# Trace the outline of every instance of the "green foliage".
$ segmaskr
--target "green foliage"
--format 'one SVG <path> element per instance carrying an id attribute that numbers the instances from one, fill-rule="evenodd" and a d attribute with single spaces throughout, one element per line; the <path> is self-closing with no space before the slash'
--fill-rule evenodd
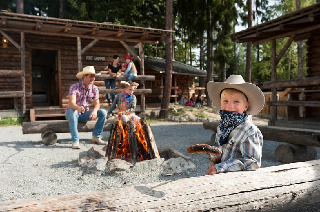
<path id="1" fill-rule="evenodd" d="M 19 118 L 15 119 L 10 117 L 4 117 L 6 118 L 1 118 L 0 121 L 0 126 L 12 126 L 17 125 L 21 126 L 23 122 L 29 121 L 26 119 L 28 118 Z"/>

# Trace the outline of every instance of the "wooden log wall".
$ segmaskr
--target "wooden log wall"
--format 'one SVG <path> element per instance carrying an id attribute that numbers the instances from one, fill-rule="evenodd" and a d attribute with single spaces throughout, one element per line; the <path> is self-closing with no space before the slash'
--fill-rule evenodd
<path id="1" fill-rule="evenodd" d="M 178 89 L 180 94 L 182 94 L 183 97 L 187 97 L 193 95 L 191 94 L 195 92 L 195 90 L 188 90 L 188 78 L 190 87 L 194 87 L 195 81 L 194 83 L 194 78 L 193 76 L 183 75 L 173 75 L 173 81 L 175 77 L 177 80 L 177 89 L 173 89 L 172 93 L 170 94 L 174 95 L 176 90 Z M 165 78 L 164 77 L 164 73 L 162 74 L 156 71 L 155 71 L 148 68 L 147 67 L 145 75 L 154 75 L 155 77 L 155 81 L 150 82 L 146 82 L 146 88 L 151 89 L 152 89 L 152 94 L 146 95 L 148 102 L 148 99 L 153 98 L 159 99 L 159 97 L 161 94 L 161 77 Z M 173 88 L 174 86 L 174 80 L 172 86 Z"/>
<path id="2" fill-rule="evenodd" d="M 307 47 L 307 63 L 306 61 L 307 69 L 307 77 L 319 77 L 320 75 L 320 63 L 319 59 L 320 53 L 320 30 L 318 30 L 313 32 L 311 37 L 309 37 L 307 43 L 306 41 Z M 320 117 L 320 107 L 316 108 L 314 108 L 308 107 L 305 111 L 306 118 L 307 117 Z M 308 101 L 320 101 L 320 92 L 312 92 L 308 93 L 305 93 L 305 100 Z M 316 85 L 308 87 L 307 86 L 305 90 L 320 90 L 320 84 Z"/>
<path id="3" fill-rule="evenodd" d="M 32 60 L 31 55 L 32 49 L 53 50 L 60 50 L 61 83 L 61 107 L 67 107 L 68 91 L 71 84 L 78 82 L 76 75 L 78 71 L 77 56 L 77 39 L 73 38 L 49 36 L 42 36 L 30 34 L 25 34 L 26 58 L 26 65 L 25 69 L 26 73 L 26 108 L 29 109 L 33 106 L 31 101 L 32 83 Z M 124 63 L 124 58 L 128 51 L 118 42 L 99 41 L 97 44 L 87 51 L 82 57 L 82 67 L 89 66 L 95 66 L 96 72 L 103 71 L 108 64 L 112 62 L 113 55 L 119 55 L 120 59 L 120 63 Z M 21 58 L 20 51 L 10 43 L 7 49 L 0 48 L 0 70 L 21 70 Z M 0 91 L 8 91 L 14 88 L 20 89 L 22 84 L 16 80 L 18 79 L 0 78 Z M 3 99 L 0 103 L 0 110 L 13 108 L 13 99 Z M 105 57 L 105 61 L 86 60 L 86 56 Z M 20 42 L 20 34 L 15 34 L 9 33 L 7 34 L 15 40 L 19 44 Z M 85 39 L 81 39 L 83 49 L 93 40 Z M 101 94 L 100 97 L 102 104 L 102 106 L 106 106 L 105 94 Z M 104 80 L 96 81 L 99 85 L 104 86 Z M 19 99 L 18 104 L 18 108 L 21 107 Z"/>
<path id="4" fill-rule="evenodd" d="M 0 48 L 0 70 L 21 70 L 21 52 L 14 46 L 9 42 L 8 48 Z M 0 91 L 15 91 L 22 90 L 22 83 L 20 78 L 2 77 L 0 79 Z M 30 82 L 31 76 L 29 66 L 30 68 L 30 60 L 26 60 L 25 76 L 26 80 L 25 82 L 26 100 L 26 108 L 30 108 L 31 104 L 30 97 L 31 86 Z M 9 98 L 7 99 L 1 99 L 0 104 L 0 110 L 13 109 L 14 107 L 14 99 Z M 10 34 L 10 37 L 17 43 L 21 45 L 20 34 Z M 21 99 L 17 97 L 17 105 L 18 109 L 21 109 Z M 30 51 L 26 50 L 25 55 L 26 59 L 30 57 Z"/>

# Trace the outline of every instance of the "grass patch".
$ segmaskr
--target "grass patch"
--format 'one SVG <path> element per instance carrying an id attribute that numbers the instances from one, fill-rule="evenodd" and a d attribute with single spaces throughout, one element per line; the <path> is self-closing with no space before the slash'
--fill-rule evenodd
<path id="1" fill-rule="evenodd" d="M 19 118 L 15 119 L 17 118 L 5 117 L 7 118 L 1 118 L 0 122 L 0 126 L 17 126 L 15 125 L 21 126 L 23 122 L 25 122 L 29 120 L 26 118 Z"/>
<path id="2" fill-rule="evenodd" d="M 182 108 L 175 109 L 177 110 L 175 111 L 172 109 L 174 108 L 169 108 L 168 113 L 169 116 L 182 116 L 180 115 L 184 114 L 184 109 Z"/>
<path id="3" fill-rule="evenodd" d="M 199 113 L 197 115 L 198 118 L 206 118 L 206 114 L 205 116 L 204 111 L 199 111 Z"/>

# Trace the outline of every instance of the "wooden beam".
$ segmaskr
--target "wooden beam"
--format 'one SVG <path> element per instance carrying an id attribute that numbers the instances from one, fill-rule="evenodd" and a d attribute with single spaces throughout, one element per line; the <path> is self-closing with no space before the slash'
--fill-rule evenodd
<path id="1" fill-rule="evenodd" d="M 6 18 L 2 17 L 1 18 L 1 25 L 2 23 L 3 27 L 7 27 L 7 22 Z"/>
<path id="2" fill-rule="evenodd" d="M 20 77 L 24 76 L 24 70 L 0 70 L 0 77 Z"/>
<path id="3" fill-rule="evenodd" d="M 72 24 L 66 24 L 65 27 L 62 32 L 66 33 L 70 32 L 72 28 Z"/>
<path id="4" fill-rule="evenodd" d="M 294 42 L 305 40 L 311 37 L 312 37 L 312 33 L 311 32 L 307 32 L 307 33 L 300 34 L 295 36 L 293 41 L 296 41 Z"/>
<path id="5" fill-rule="evenodd" d="M 25 34 L 22 30 L 21 32 L 21 64 L 21 71 L 22 69 L 24 74 L 22 77 L 21 75 L 22 85 L 23 97 L 21 97 L 21 106 L 22 114 L 25 114 L 26 110 L 26 102 L 25 87 Z"/>
<path id="6" fill-rule="evenodd" d="M 276 81 L 272 81 L 264 82 L 262 87 L 267 89 L 270 88 L 280 88 L 297 87 L 316 86 L 318 86 L 320 83 L 320 77 L 307 77 L 305 78 L 296 79 L 288 80 Z"/>
<path id="7" fill-rule="evenodd" d="M 267 101 L 267 104 L 271 106 L 288 106 L 305 107 L 320 107 L 320 101 Z"/>
<path id="8" fill-rule="evenodd" d="M 41 30 L 43 22 L 41 21 L 37 21 L 35 28 L 35 30 Z"/>
<path id="9" fill-rule="evenodd" d="M 279 35 L 274 36 L 264 39 L 254 42 L 252 43 L 255 45 L 264 43 L 271 40 L 275 40 L 281 38 L 303 33 L 318 29 L 320 28 L 320 24 L 318 24 L 308 27 L 306 27 L 295 30 L 289 31 L 290 32 L 283 33 Z"/>
<path id="10" fill-rule="evenodd" d="M 0 98 L 13 98 L 22 97 L 24 96 L 24 92 L 22 91 L 0 91 Z"/>
<path id="11" fill-rule="evenodd" d="M 21 46 L 14 41 L 11 37 L 4 32 L 5 31 L 0 30 L 0 33 L 10 41 L 20 52 L 21 50 Z"/>
<path id="12" fill-rule="evenodd" d="M 108 41 L 120 41 L 137 43 L 140 42 L 152 44 L 157 44 L 159 39 L 155 40 L 143 40 L 139 39 L 121 38 L 97 36 L 93 37 L 89 35 L 80 34 L 76 34 L 64 33 L 66 34 L 60 33 L 48 32 L 32 30 L 24 30 L 25 33 L 28 33 L 40 35 L 56 36 L 63 37 L 72 37 L 76 38 L 77 37 L 89 39 L 96 39 Z M 3 28 L 0 30 L 6 31 L 15 32 L 19 32 L 22 30 L 11 28 Z"/>
<path id="13" fill-rule="evenodd" d="M 285 45 L 282 49 L 279 54 L 276 58 L 275 62 L 275 66 L 277 65 L 282 57 L 290 46 L 294 38 L 294 36 L 291 36 L 288 40 Z"/>
<path id="14" fill-rule="evenodd" d="M 121 29 L 119 30 L 118 31 L 116 35 L 117 38 L 118 36 L 118 38 L 124 35 L 125 34 L 125 30 Z"/>
<path id="15" fill-rule="evenodd" d="M 100 39 L 95 39 L 85 47 L 81 52 L 81 54 L 83 54 L 88 50 L 94 46 L 99 40 Z"/>
<path id="16" fill-rule="evenodd" d="M 54 121 L 45 121 L 27 122 L 23 122 L 22 126 L 22 130 L 23 134 L 43 133 L 50 130 L 54 131 L 56 133 L 70 133 L 70 131 L 67 120 L 58 120 Z M 78 131 L 81 132 L 89 132 L 93 130 L 95 126 L 96 122 L 97 121 L 90 121 L 86 122 L 79 122 L 78 125 Z M 104 131 L 110 131 L 113 121 L 106 121 L 104 127 Z"/>
<path id="17" fill-rule="evenodd" d="M 144 61 L 144 52 L 143 45 L 140 41 L 139 44 L 139 55 L 141 59 L 139 62 L 140 64 L 140 75 L 142 75 L 143 76 L 145 72 Z M 145 96 L 144 92 L 141 96 L 141 105 L 143 109 L 142 113 L 143 112 L 145 112 Z M 145 89 L 145 82 L 143 79 L 141 82 L 142 86 L 141 85 L 142 89 Z M 152 91 L 151 92 L 152 94 Z"/>
<path id="18" fill-rule="evenodd" d="M 276 64 L 276 40 L 272 40 L 271 43 L 272 44 L 271 49 L 271 80 L 272 82 L 276 82 L 277 81 Z M 277 120 L 277 108 L 276 106 L 271 108 L 271 119 L 270 123 L 272 126 L 274 125 L 276 120 Z M 271 90 L 272 94 L 272 101 L 277 101 L 277 90 L 276 88 L 272 88 Z"/>
<path id="19" fill-rule="evenodd" d="M 119 41 L 132 55 L 135 59 L 139 61 L 139 64 L 141 62 L 141 58 L 127 45 L 124 41 Z"/>
<path id="20" fill-rule="evenodd" d="M 258 32 L 256 33 L 256 37 L 260 39 L 263 38 L 274 36 L 280 34 L 278 33 L 283 33 L 283 31 L 281 30 L 277 31 L 270 31 L 266 32 L 262 31 L 263 32 Z"/>
<path id="21" fill-rule="evenodd" d="M 92 30 L 90 34 L 91 35 L 97 35 L 99 32 L 99 27 L 96 27 L 92 28 Z"/>
<path id="22" fill-rule="evenodd" d="M 78 58 L 77 56 L 78 64 L 78 72 L 81 72 L 82 70 L 82 57 L 81 42 L 81 38 L 79 37 L 77 37 L 77 52 Z"/>
<path id="23" fill-rule="evenodd" d="M 119 78 L 113 77 L 115 76 L 111 76 L 108 74 L 102 74 L 100 75 L 96 75 L 96 81 L 98 81 L 106 79 L 116 79 L 118 81 L 125 81 L 127 78 L 124 76 L 123 75 L 118 77 Z M 153 75 L 138 75 L 132 80 L 135 81 L 143 81 L 141 80 L 149 81 L 153 81 L 155 80 L 155 76 Z M 73 79 L 75 79 L 74 75 L 73 77 L 72 75 Z"/>
<path id="24" fill-rule="evenodd" d="M 266 140 L 282 142 L 299 145 L 312 146 L 320 147 L 320 130 L 303 129 L 299 128 L 291 128 L 275 126 L 269 126 L 259 125 L 257 126 L 263 135 L 264 140 Z M 211 130 L 215 132 L 217 132 L 217 128 L 219 124 L 219 122 L 203 122 L 203 125 L 204 129 Z"/>
<path id="25" fill-rule="evenodd" d="M 305 211 L 302 207 L 314 209 L 311 205 L 319 202 L 320 194 L 320 160 L 311 161 L 274 166 L 259 169 L 255 171 L 248 171 L 230 172 L 211 176 L 187 177 L 182 177 L 177 180 L 164 181 L 135 185 L 131 185 L 106 189 L 95 191 L 84 191 L 80 193 L 68 194 L 52 196 L 45 196 L 31 199 L 9 200 L 0 202 L 1 211 L 45 211 L 52 209 L 59 211 L 92 211 L 96 210 L 107 211 L 222 211 L 226 211 L 230 212 L 239 211 L 288 211 L 297 209 L 300 211 Z M 130 195 L 130 201 L 128 201 L 128 195 Z M 205 160 L 204 163 L 210 163 Z"/>
<path id="26" fill-rule="evenodd" d="M 122 92 L 124 90 L 122 89 L 111 89 L 99 88 L 99 93 L 102 94 L 110 93 L 113 94 L 118 94 Z M 139 95 L 150 94 L 152 93 L 152 89 L 135 89 L 134 92 L 135 95 Z M 143 105 L 142 108 L 144 108 Z"/>

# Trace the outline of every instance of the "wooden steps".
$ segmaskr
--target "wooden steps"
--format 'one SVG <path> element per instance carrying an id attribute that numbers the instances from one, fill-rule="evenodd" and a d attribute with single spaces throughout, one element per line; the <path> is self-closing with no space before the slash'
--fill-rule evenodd
<path id="1" fill-rule="evenodd" d="M 46 107 L 42 108 L 34 108 L 30 109 L 30 121 L 33 122 L 37 121 L 37 118 L 44 118 L 61 117 L 65 117 L 65 108 L 49 107 Z"/>

